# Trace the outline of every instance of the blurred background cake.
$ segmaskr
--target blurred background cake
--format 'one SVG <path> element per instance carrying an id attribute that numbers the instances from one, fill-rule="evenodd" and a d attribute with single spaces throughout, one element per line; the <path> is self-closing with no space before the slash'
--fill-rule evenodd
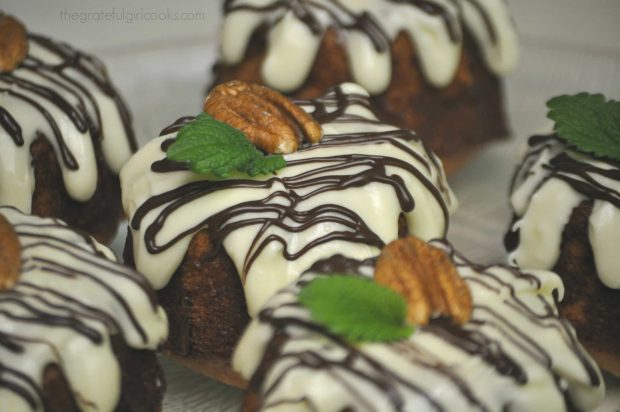
<path id="1" fill-rule="evenodd" d="M 2 411 L 21 412 L 35 411 L 58 412 L 89 411 L 156 412 L 161 410 L 165 381 L 154 352 L 167 336 L 167 319 L 162 307 L 158 305 L 155 293 L 143 276 L 115 261 L 111 251 L 91 238 L 55 219 L 25 215 L 12 207 L 0 207 L 0 403 Z"/>
<path id="2" fill-rule="evenodd" d="M 24 26 L 12 17 L 4 15 L 0 18 L 2 30 L 3 67 L 0 74 L 0 204 L 14 206 L 26 213 L 60 218 L 72 225 L 86 231 L 102 241 L 110 240 L 115 233 L 122 214 L 118 173 L 121 167 L 137 147 L 134 137 L 129 112 L 109 78 L 101 61 L 66 44 L 38 34 L 26 33 Z"/>
<path id="3" fill-rule="evenodd" d="M 530 137 L 526 154 L 515 172 L 510 191 L 510 199 L 514 218 L 504 239 L 510 263 L 525 268 L 553 269 L 561 276 L 566 288 L 565 298 L 559 307 L 561 311 L 575 326 L 579 337 L 603 368 L 620 376 L 620 307 L 620 256 L 617 251 L 620 240 L 620 159 L 607 156 L 577 147 L 557 134 Z M 620 132 L 615 135 L 616 143 L 603 146 L 610 155 L 620 153 Z M 603 117 L 602 113 L 591 112 L 588 106 L 576 106 L 590 118 Z M 591 145 L 597 136 L 592 134 L 594 127 L 587 127 L 587 140 Z M 616 102 L 615 116 L 620 120 L 620 105 Z M 604 99 L 582 94 L 585 99 Z"/>
<path id="4" fill-rule="evenodd" d="M 214 69 L 214 84 L 236 79 L 262 83 L 296 97 L 311 98 L 321 96 L 328 88 L 345 81 L 356 81 L 370 92 L 375 109 L 382 120 L 417 132 L 442 160 L 448 172 L 455 169 L 476 149 L 486 142 L 508 136 L 508 131 L 500 76 L 510 71 L 517 61 L 517 36 L 506 4 L 503 0 L 475 1 L 470 0 L 448 1 L 325 1 L 226 0 L 224 4 L 224 16 L 220 42 L 221 56 Z"/>

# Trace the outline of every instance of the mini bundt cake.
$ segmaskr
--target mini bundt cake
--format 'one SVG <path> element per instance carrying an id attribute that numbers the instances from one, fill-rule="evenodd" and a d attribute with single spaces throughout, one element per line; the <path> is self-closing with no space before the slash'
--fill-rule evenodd
<path id="1" fill-rule="evenodd" d="M 605 99 L 602 94 L 579 93 L 554 97 L 547 102 L 549 118 L 555 122 L 553 134 L 534 136 L 529 139 L 526 153 L 516 169 L 510 188 L 510 202 L 514 216 L 504 240 L 510 264 L 526 268 L 552 269 L 559 274 L 565 284 L 566 296 L 559 308 L 575 327 L 580 339 L 602 368 L 620 376 L 620 326 L 617 321 L 620 317 L 620 255 L 617 250 L 620 243 L 620 102 Z"/>
<path id="2" fill-rule="evenodd" d="M 546 271 L 522 271 L 503 265 L 480 266 L 469 261 L 455 251 L 446 240 L 433 240 L 427 245 L 418 239 L 408 237 L 389 244 L 378 259 L 364 262 L 337 256 L 316 264 L 296 281 L 273 296 L 251 322 L 235 351 L 233 365 L 250 382 L 244 405 L 244 411 L 502 411 L 582 411 L 594 409 L 603 400 L 605 389 L 600 371 L 579 343 L 570 324 L 558 314 L 554 299 L 562 299 L 563 284 L 556 274 Z M 407 311 L 413 306 L 418 313 L 420 305 L 438 308 L 443 304 L 432 295 L 444 292 L 449 302 L 468 302 L 449 292 L 449 287 L 463 281 L 471 297 L 468 318 L 461 322 L 441 311 L 432 313 L 426 324 L 419 324 L 405 337 L 387 341 L 385 331 L 372 327 L 376 307 L 385 313 L 390 306 L 384 298 L 378 303 L 376 293 L 369 296 L 360 293 L 359 283 L 375 285 L 394 275 L 401 285 L 418 285 L 419 289 L 405 288 Z M 358 313 L 348 313 L 340 303 L 341 321 L 383 337 L 376 340 L 352 340 L 346 333 L 336 331 L 344 324 L 321 320 L 316 300 L 312 306 L 308 291 L 320 281 L 323 287 L 315 296 L 333 304 L 334 300 L 348 302 Z M 445 283 L 440 280 L 445 273 L 432 273 L 448 267 L 443 259 L 449 261 L 456 278 Z M 325 286 L 343 284 L 348 277 L 348 289 L 325 294 Z M 440 282 L 441 288 L 434 288 L 432 282 Z M 381 259 L 389 259 L 387 267 Z"/>
<path id="3" fill-rule="evenodd" d="M 14 65 L 0 68 L 0 204 L 13 206 L 26 213 L 59 218 L 71 225 L 87 231 L 101 241 L 110 240 L 115 233 L 122 214 L 118 176 L 121 167 L 137 148 L 133 134 L 130 116 L 122 100 L 111 82 L 101 61 L 68 45 L 37 34 L 29 33 L 13 17 L 0 15 L 0 24 L 13 33 L 2 40 L 0 46 L 5 50 L 19 48 L 23 55 L 21 60 L 13 60 Z"/>
<path id="4" fill-rule="evenodd" d="M 235 79 L 264 84 L 295 97 L 316 98 L 335 85 L 349 81 L 358 83 L 370 92 L 375 110 L 381 120 L 418 133 L 443 161 L 448 172 L 458 167 L 474 151 L 488 141 L 507 136 L 508 132 L 504 112 L 500 77 L 516 64 L 518 46 L 517 38 L 506 3 L 502 0 L 412 1 L 387 0 L 351 1 L 319 0 L 225 0 L 220 44 L 221 56 L 214 68 L 214 85 Z"/>
<path id="5" fill-rule="evenodd" d="M 368 94 L 359 86 L 350 83 L 338 86 L 319 99 L 298 101 L 323 136 L 319 143 L 302 142 L 297 151 L 284 155 L 287 166 L 271 174 L 262 174 L 252 177 L 239 172 L 224 178 L 210 174 L 200 175 L 189 170 L 186 164 L 171 160 L 166 156 L 179 134 L 199 119 L 182 118 L 136 153 L 121 171 L 124 208 L 130 220 L 130 228 L 124 259 L 147 276 L 157 290 L 171 321 L 171 335 L 166 347 L 169 352 L 180 356 L 193 367 L 226 380 L 209 369 L 219 361 L 227 362 L 243 329 L 271 295 L 294 280 L 314 263 L 337 252 L 352 258 L 363 259 L 376 256 L 382 246 L 406 233 L 414 233 L 425 239 L 446 235 L 449 214 L 457 204 L 446 182 L 440 161 L 426 148 L 415 134 L 380 122 L 371 110 Z M 222 86 L 208 98 L 206 106 L 210 107 L 217 96 L 230 96 L 221 111 L 243 120 L 255 114 L 265 118 L 265 97 L 248 96 L 239 87 L 239 81 Z M 306 113 L 281 96 L 278 106 Z M 268 97 L 274 92 L 254 84 L 251 88 Z M 285 116 L 264 120 L 269 124 L 289 119 Z M 232 108 L 241 101 L 239 110 Z"/>
<path id="6" fill-rule="evenodd" d="M 566 286 L 566 296 L 559 309 L 575 327 L 580 339 L 603 368 L 620 375 L 620 310 L 620 255 L 617 250 L 620 243 L 620 162 L 584 152 L 568 144 L 556 135 L 530 137 L 527 152 L 516 171 L 511 186 L 511 205 L 515 216 L 505 239 L 505 244 L 509 254 L 509 262 L 520 267 L 551 269 L 560 275 Z"/>
<path id="7" fill-rule="evenodd" d="M 37 411 L 56 412 L 90 411 L 107 412 L 156 412 L 161 410 L 165 382 L 154 351 L 167 337 L 167 319 L 162 307 L 158 305 L 156 295 L 145 278 L 133 270 L 115 262 L 112 252 L 84 233 L 70 228 L 58 220 L 25 215 L 11 207 L 0 207 L 0 410 L 15 412 Z"/>

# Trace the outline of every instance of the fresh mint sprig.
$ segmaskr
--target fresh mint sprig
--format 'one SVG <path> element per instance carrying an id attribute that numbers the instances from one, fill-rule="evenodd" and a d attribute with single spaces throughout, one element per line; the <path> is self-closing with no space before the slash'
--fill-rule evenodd
<path id="1" fill-rule="evenodd" d="M 286 162 L 282 155 L 266 155 L 261 152 L 248 140 L 243 132 L 223 122 L 218 121 L 206 113 L 201 113 L 192 121 L 181 128 L 178 133 L 175 142 L 167 149 L 167 158 L 174 161 L 186 163 L 190 170 L 198 174 L 211 174 L 221 178 L 229 176 L 231 172 L 238 171 L 253 176 L 272 173 L 287 166 Z"/>
<path id="2" fill-rule="evenodd" d="M 565 95 L 552 98 L 547 103 L 549 110 L 548 117 L 555 121 L 555 130 L 558 136 L 570 145 L 583 152 L 610 159 L 620 161 L 620 102 L 612 100 L 606 100 L 602 94 L 579 93 L 571 96 Z"/>
<path id="3" fill-rule="evenodd" d="M 312 318 L 325 326 L 330 330 L 348 340 L 358 342 L 387 342 L 406 339 L 413 333 L 414 328 L 406 323 L 407 304 L 404 298 L 394 291 L 373 281 L 355 276 L 340 275 L 336 274 L 325 278 L 316 278 L 303 288 L 299 295 L 300 302 L 310 310 Z"/>

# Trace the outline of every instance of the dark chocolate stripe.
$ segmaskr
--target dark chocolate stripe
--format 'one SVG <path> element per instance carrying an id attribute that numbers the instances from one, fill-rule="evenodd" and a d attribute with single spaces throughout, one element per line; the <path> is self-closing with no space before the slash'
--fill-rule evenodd
<path id="1" fill-rule="evenodd" d="M 34 94 L 56 106 L 66 114 L 79 132 L 84 133 L 88 131 L 90 123 L 84 112 L 76 108 L 61 96 L 53 89 L 39 85 L 29 80 L 23 79 L 14 74 L 6 75 L 0 74 L 0 80 L 9 84 L 17 86 L 16 88 L 26 90 Z M 67 93 L 71 93 L 72 89 L 67 89 Z"/>
<path id="2" fill-rule="evenodd" d="M 37 263 L 42 270 L 59 276 L 71 278 L 78 276 L 82 276 L 87 278 L 98 285 L 105 290 L 120 304 L 130 321 L 133 327 L 145 343 L 147 340 L 147 336 L 142 325 L 138 321 L 135 314 L 131 310 L 128 303 L 114 288 L 95 276 L 83 271 L 64 266 L 54 261 L 40 257 L 36 257 L 31 260 Z M 78 259 L 80 258 L 71 253 L 58 248 L 58 250 L 73 256 Z"/>
<path id="3" fill-rule="evenodd" d="M 478 0 L 462 0 L 466 1 L 474 7 L 482 18 L 484 23 L 485 29 L 486 29 L 490 39 L 493 44 L 497 44 L 498 38 L 497 33 L 492 23 L 491 17 L 486 12 Z"/>
<path id="4" fill-rule="evenodd" d="M 26 315 L 16 315 L 6 310 L 0 309 L 0 313 L 6 317 L 24 323 L 33 323 L 50 326 L 71 328 L 77 333 L 81 334 L 95 344 L 101 344 L 103 341 L 103 337 L 96 329 L 89 327 L 86 323 L 75 317 L 71 316 L 64 316 L 54 315 L 48 312 L 40 310 L 31 305 L 27 304 L 19 294 L 14 291 L 3 293 L 0 297 L 0 303 L 5 303 L 9 302 L 16 306 L 18 306 L 27 311 L 30 316 Z"/>
<path id="5" fill-rule="evenodd" d="M 25 102 L 44 117 L 50 126 L 65 165 L 69 170 L 77 170 L 80 166 L 66 144 L 61 131 L 51 114 L 38 101 L 17 90 L 23 90 L 35 95 L 40 99 L 48 102 L 66 115 L 80 133 L 90 131 L 94 140 L 102 140 L 104 133 L 100 110 L 92 93 L 65 71 L 68 70 L 75 71 L 92 82 L 100 91 L 115 101 L 131 150 L 137 150 L 137 145 L 131 125 L 131 118 L 127 109 L 112 85 L 102 64 L 95 58 L 77 51 L 64 44 L 39 35 L 29 34 L 29 41 L 57 56 L 60 60 L 60 64 L 47 64 L 33 56 L 28 56 L 16 72 L 0 75 L 0 80 L 16 87 L 0 89 L 0 91 Z M 24 141 L 19 124 L 7 114 L 5 109 L 0 108 L 0 123 L 8 132 L 18 146 L 24 145 Z M 87 99 L 94 111 L 95 117 L 91 117 L 84 99 Z M 26 79 L 18 74 L 23 71 L 29 72 L 32 78 Z M 63 92 L 61 93 L 47 85 L 49 83 Z M 66 99 L 65 94 L 70 95 L 76 102 Z M 36 130 L 37 135 L 44 136 L 43 132 Z M 41 83 L 36 78 L 43 79 Z"/>
<path id="6" fill-rule="evenodd" d="M 289 399 L 281 398 L 271 401 L 269 396 L 285 385 L 288 376 L 303 368 L 326 372 L 348 393 L 354 402 L 363 402 L 364 394 L 359 394 L 354 385 L 346 383 L 347 375 L 352 375 L 376 387 L 380 393 L 384 393 L 396 410 L 403 408 L 400 384 L 424 397 L 439 411 L 443 408 L 432 399 L 436 394 L 427 392 L 381 366 L 377 361 L 361 352 L 356 345 L 350 345 L 319 324 L 291 314 L 291 309 L 303 310 L 301 306 L 285 299 L 286 303 L 267 308 L 260 312 L 257 321 L 269 325 L 273 331 L 264 356 L 251 379 L 251 388 L 258 391 L 267 405 L 286 406 Z M 487 334 L 486 329 L 495 330 L 512 345 L 538 363 L 550 374 L 557 390 L 566 401 L 568 410 L 575 410 L 561 374 L 552 370 L 552 355 L 524 331 L 519 329 L 514 321 L 485 306 L 475 305 L 473 320 L 461 328 L 448 320 L 439 317 L 416 333 L 430 333 L 474 357 L 479 358 L 496 370 L 499 375 L 508 377 L 519 385 L 525 385 L 529 379 L 526 371 L 521 363 L 507 353 L 501 342 Z M 582 350 L 566 320 L 558 317 L 553 307 L 540 296 L 543 309 L 539 314 L 520 300 L 512 283 L 503 280 L 489 270 L 492 266 L 475 265 L 456 253 L 446 241 L 432 241 L 437 246 L 442 247 L 460 268 L 470 267 L 477 272 L 463 277 L 470 283 L 475 283 L 498 295 L 504 304 L 514 309 L 538 327 L 556 329 L 568 347 L 581 362 L 594 388 L 601 384 L 596 368 Z M 480 382 L 466 382 L 443 363 L 441 357 L 419 347 L 412 341 L 388 344 L 388 348 L 419 367 L 434 370 L 454 385 L 476 410 L 490 410 L 488 406 L 475 396 L 474 386 Z M 342 356 L 334 357 L 331 349 L 326 353 L 314 351 L 295 351 L 290 349 L 294 339 L 312 339 L 313 332 L 345 352 Z M 339 263 L 336 257 L 316 265 L 313 269 L 322 268 L 332 271 L 334 266 L 356 269 L 363 266 L 362 262 L 349 259 Z M 519 272 L 513 268 L 499 265 L 501 269 L 507 271 L 521 282 L 531 283 L 534 291 L 541 287 L 540 280 L 533 275 Z M 303 275 L 296 285 L 279 292 L 295 298 L 300 288 L 308 281 Z M 500 410 L 510 410 L 514 400 L 507 396 Z M 266 376 L 273 366 L 278 369 L 278 375 L 267 381 Z M 298 335 L 289 336 L 288 330 L 298 331 Z M 311 399 L 301 398 L 311 408 Z M 357 405 L 347 405 L 354 410 Z M 503 299 L 507 289 L 510 293 Z M 291 403 L 300 399 L 290 399 Z"/>
<path id="7" fill-rule="evenodd" d="M 122 122 L 131 150 L 135 152 L 138 147 L 131 123 L 131 116 L 124 102 L 112 84 L 105 68 L 101 61 L 94 57 L 73 49 L 62 43 L 54 41 L 44 36 L 33 34 L 29 34 L 29 39 L 50 52 L 57 55 L 62 60 L 61 64 L 55 66 L 40 64 L 36 66 L 36 70 L 47 70 L 56 72 L 63 78 L 75 84 L 63 71 L 68 68 L 75 70 L 93 82 L 100 91 L 114 100 Z M 94 101 L 91 94 L 87 92 L 87 96 Z M 103 127 L 99 121 L 99 129 Z"/>
<path id="8" fill-rule="evenodd" d="M 34 380 L 25 374 L 15 369 L 9 368 L 0 361 L 0 388 L 3 388 L 14 393 L 23 399 L 30 406 L 32 410 L 36 410 L 39 405 L 37 398 L 41 400 L 41 393 Z M 22 383 L 15 383 L 14 380 L 21 382 Z M 36 394 L 36 398 L 32 393 Z"/>
<path id="9" fill-rule="evenodd" d="M 170 248 L 180 240 L 206 226 L 214 245 L 212 253 L 217 253 L 227 235 L 233 231 L 246 226 L 257 225 L 261 226 L 254 238 L 244 264 L 242 278 L 246 275 L 261 251 L 272 242 L 282 243 L 284 258 L 294 261 L 318 245 L 337 240 L 366 244 L 377 247 L 385 245 L 360 217 L 347 208 L 334 204 L 328 204 L 303 212 L 295 210 L 298 204 L 320 194 L 345 190 L 354 187 L 362 187 L 375 182 L 391 186 L 396 194 L 402 211 L 411 212 L 415 207 L 415 201 L 402 178 L 396 174 L 388 172 L 388 168 L 396 168 L 415 177 L 433 196 L 442 210 L 444 221 L 448 221 L 449 212 L 443 196 L 448 190 L 441 181 L 438 188 L 417 166 L 392 157 L 355 154 L 326 157 L 311 157 L 312 152 L 321 147 L 336 147 L 340 146 L 389 144 L 417 160 L 426 172 L 440 169 L 437 159 L 425 147 L 422 155 L 403 142 L 419 142 L 419 138 L 413 132 L 401 130 L 325 135 L 320 145 L 308 146 L 298 150 L 310 155 L 306 158 L 287 161 L 288 167 L 312 165 L 310 170 L 295 176 L 280 178 L 276 176 L 265 180 L 237 179 L 214 181 L 195 181 L 148 199 L 135 211 L 130 223 L 133 230 L 139 229 L 145 216 L 156 209 L 163 207 L 152 224 L 145 229 L 144 236 L 146 247 L 149 253 L 156 254 Z M 156 239 L 171 214 L 190 202 L 218 191 L 235 188 L 256 188 L 269 189 L 275 185 L 283 185 L 287 190 L 273 193 L 264 198 L 231 206 L 193 225 L 165 243 L 158 244 Z M 343 114 L 350 105 L 360 105 L 370 109 L 369 97 L 359 94 L 345 94 L 339 85 L 323 97 L 315 100 L 297 100 L 297 104 L 309 107 L 308 111 L 321 123 L 336 121 L 362 123 L 374 123 L 369 119 Z M 337 223 L 348 230 L 325 234 L 306 245 L 295 253 L 289 253 L 285 239 L 276 235 L 261 237 L 272 227 L 281 228 L 290 233 L 298 233 L 322 222 Z M 185 165 L 164 158 L 151 164 L 151 170 L 158 173 L 164 173 L 187 169 Z M 178 120 L 171 126 L 163 130 L 161 134 L 168 134 L 178 130 L 193 118 L 186 117 Z M 163 141 L 160 148 L 164 153 L 175 139 L 171 138 Z M 339 173 L 353 167 L 363 170 L 353 175 Z M 286 205 L 268 203 L 276 197 L 286 200 Z M 243 220 L 238 217 L 247 213 L 264 215 Z"/>
<path id="10" fill-rule="evenodd" d="M 25 400 L 33 410 L 42 408 L 42 389 L 38 381 L 43 377 L 31 377 L 29 372 L 20 367 L 21 356 L 31 356 L 29 345 L 36 345 L 53 357 L 49 364 L 56 364 L 63 370 L 65 358 L 62 352 L 71 341 L 66 341 L 65 331 L 87 340 L 93 345 L 100 347 L 107 344 L 107 336 L 137 333 L 145 344 L 149 339 L 138 319 L 142 313 L 133 311 L 128 300 L 135 296 L 123 295 L 117 280 L 121 278 L 135 284 L 151 301 L 154 313 L 161 309 L 156 305 L 156 298 L 146 279 L 127 267 L 103 258 L 92 238 L 80 231 L 72 229 L 54 219 L 24 219 L 11 217 L 21 212 L 11 207 L 2 207 L 0 211 L 13 225 L 22 246 L 22 275 L 14 286 L 0 292 L 0 316 L 8 321 L 9 329 L 0 326 L 0 352 L 9 352 L 9 356 L 0 360 L 0 389 L 4 389 Z M 95 286 L 99 292 L 96 296 L 101 306 L 95 304 L 88 296 L 79 294 L 75 287 L 84 285 L 89 292 Z M 61 335 L 46 336 L 46 331 L 61 330 Z M 37 359 L 32 359 L 28 362 L 48 361 L 48 357 L 39 355 Z M 64 289 L 58 285 L 62 277 L 67 283 Z M 33 365 L 44 372 L 46 364 Z M 88 399 L 82 399 L 92 407 L 97 406 Z M 34 336 L 34 330 L 43 331 L 41 335 Z M 10 369 L 7 360 L 16 370 Z M 37 329 L 27 331 L 30 326 Z"/>
<path id="11" fill-rule="evenodd" d="M 53 117 L 44 107 L 34 100 L 25 95 L 6 88 L 0 88 L 0 92 L 3 92 L 18 99 L 20 99 L 26 102 L 39 111 L 41 115 L 45 118 L 49 125 L 60 150 L 63 161 L 66 167 L 71 170 L 77 170 L 79 166 L 73 154 L 68 147 L 56 122 Z M 41 132 L 37 130 L 37 136 L 42 136 L 47 139 L 47 137 Z"/>
<path id="12" fill-rule="evenodd" d="M 310 31 L 316 35 L 320 35 L 323 29 L 319 20 L 315 15 L 313 9 L 327 13 L 335 26 L 350 30 L 356 30 L 365 34 L 370 40 L 378 52 L 384 52 L 390 49 L 391 40 L 379 22 L 368 12 L 357 14 L 347 7 L 341 1 L 331 0 L 331 8 L 319 2 L 308 0 L 284 0 L 276 1 L 264 6 L 258 6 L 243 4 L 238 4 L 233 0 L 226 0 L 224 4 L 224 13 L 227 14 L 238 11 L 250 11 L 263 14 L 273 13 L 279 10 L 286 11 L 292 11 L 298 19 L 306 25 Z M 429 15 L 441 17 L 452 42 L 457 43 L 462 40 L 459 21 L 442 5 L 425 0 L 388 0 L 392 3 L 407 5 L 416 8 Z M 482 16 L 492 39 L 495 40 L 496 35 L 490 22 L 490 18 L 483 8 L 473 0 L 469 0 Z M 346 16 L 346 20 L 340 16 Z M 272 24 L 277 23 L 278 18 Z M 333 6 L 338 12 L 334 11 Z"/>
<path id="13" fill-rule="evenodd" d="M 0 106 L 0 125 L 7 133 L 13 140 L 17 146 L 22 146 L 24 143 L 21 126 L 19 124 L 11 115 L 6 109 Z"/>
<path id="14" fill-rule="evenodd" d="M 108 330 L 120 330 L 117 323 L 113 317 L 95 307 L 73 298 L 66 294 L 61 293 L 53 289 L 38 286 L 28 282 L 20 281 L 19 286 L 19 292 L 22 297 L 29 297 L 33 299 L 38 300 L 47 306 L 52 308 L 70 311 L 75 315 L 100 321 L 106 326 Z M 43 296 L 51 296 L 65 302 L 64 304 L 54 304 Z M 79 310 L 74 309 L 79 307 Z"/>
<path id="15" fill-rule="evenodd" d="M 552 157 L 541 166 L 547 173 L 532 190 L 532 195 L 538 191 L 544 184 L 553 179 L 559 179 L 566 183 L 575 191 L 592 200 L 597 200 L 609 203 L 620 209 L 620 192 L 611 188 L 605 181 L 620 182 L 620 162 L 588 153 L 583 152 L 578 149 L 568 145 L 556 135 L 534 135 L 528 140 L 529 149 L 514 174 L 510 186 L 510 193 L 512 193 L 531 176 L 533 167 L 543 154 L 548 152 Z M 504 239 L 505 248 L 510 252 L 518 249 L 520 242 L 519 228 L 513 229 L 522 216 L 514 216 Z M 588 159 L 593 159 L 604 166 L 598 166 L 587 163 Z M 602 184 L 597 178 L 604 179 Z M 581 160 L 582 155 L 586 160 Z"/>
<path id="16" fill-rule="evenodd" d="M 620 169 L 616 167 L 615 169 L 605 169 L 581 162 L 571 157 L 564 152 L 550 160 L 549 165 L 543 166 L 552 172 L 549 178 L 557 178 L 567 183 L 578 192 L 592 199 L 596 199 L 611 203 L 616 207 L 620 209 L 620 193 L 603 184 L 596 181 L 591 175 L 600 176 L 620 183 Z"/>

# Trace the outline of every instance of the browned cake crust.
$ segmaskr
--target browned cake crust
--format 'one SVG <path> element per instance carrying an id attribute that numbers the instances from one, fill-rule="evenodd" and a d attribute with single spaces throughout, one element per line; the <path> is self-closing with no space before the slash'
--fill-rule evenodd
<path id="1" fill-rule="evenodd" d="M 212 258 L 212 248 L 206 229 L 195 235 L 191 242 L 187 253 L 168 285 L 158 292 L 159 302 L 167 312 L 169 323 L 169 337 L 164 347 L 164 352 L 189 367 L 228 384 L 241 387 L 245 385 L 243 379 L 230 368 L 230 360 L 237 342 L 249 322 L 243 288 L 235 267 L 222 248 Z M 125 263 L 134 266 L 130 231 L 125 249 Z"/>
<path id="2" fill-rule="evenodd" d="M 620 292 L 606 287 L 600 280 L 596 270 L 592 248 L 588 239 L 588 225 L 589 217 L 592 211 L 592 201 L 588 200 L 583 202 L 573 210 L 569 222 L 566 226 L 562 236 L 561 254 L 553 270 L 559 274 L 564 282 L 566 291 L 564 299 L 559 305 L 560 311 L 576 328 L 578 337 L 598 363 L 601 368 L 620 376 L 620 321 Z"/>
<path id="3" fill-rule="evenodd" d="M 165 389 L 165 382 L 163 374 L 153 351 L 137 350 L 131 348 L 126 345 L 121 337 L 117 335 L 111 338 L 112 347 L 121 367 L 121 396 L 115 412 L 154 412 L 161 411 L 161 405 Z M 74 396 L 62 371 L 57 365 L 51 364 L 44 369 L 42 398 L 46 412 L 79 412 L 80 410 L 74 400 Z"/>
<path id="4" fill-rule="evenodd" d="M 375 108 L 381 120 L 418 133 L 441 158 L 448 173 L 454 170 L 486 142 L 507 136 L 508 132 L 503 107 L 502 87 L 499 78 L 488 71 L 470 35 L 465 33 L 461 60 L 455 78 L 447 87 L 437 88 L 429 84 L 424 78 L 414 46 L 408 36 L 401 32 L 391 46 L 393 72 L 391 84 L 385 92 L 374 97 Z M 320 96 L 331 87 L 342 82 L 352 81 L 346 52 L 335 29 L 329 29 L 324 37 L 310 74 L 303 86 L 291 95 L 295 97 L 312 98 Z M 260 68 L 266 53 L 265 32 L 260 30 L 253 36 L 243 61 L 236 66 L 215 65 L 214 70 L 215 79 L 213 85 L 236 79 L 262 84 Z"/>
<path id="5" fill-rule="evenodd" d="M 35 187 L 32 200 L 32 213 L 39 216 L 60 218 L 72 226 L 83 230 L 92 235 L 98 240 L 104 243 L 109 242 L 116 233 L 118 224 L 122 217 L 121 195 L 119 179 L 108 168 L 103 157 L 100 141 L 92 140 L 95 150 L 98 173 L 97 187 L 93 197 L 86 202 L 79 202 L 72 199 L 65 189 L 61 170 L 55 152 L 45 136 L 40 135 L 33 143 L 30 148 L 34 170 L 35 182 Z"/>
<path id="6" fill-rule="evenodd" d="M 248 384 L 239 374 L 232 369 L 230 362 L 237 343 L 250 320 L 248 313 L 242 284 L 236 269 L 223 248 L 213 255 L 212 245 L 206 229 L 199 232 L 193 237 L 185 257 L 167 285 L 157 292 L 160 305 L 166 310 L 169 322 L 169 337 L 163 348 L 164 353 L 180 363 L 200 373 L 230 385 L 245 388 Z M 124 251 L 124 263 L 135 268 L 131 232 L 129 229 Z M 408 235 L 405 217 L 401 214 L 398 221 L 398 231 L 400 238 Z"/>

